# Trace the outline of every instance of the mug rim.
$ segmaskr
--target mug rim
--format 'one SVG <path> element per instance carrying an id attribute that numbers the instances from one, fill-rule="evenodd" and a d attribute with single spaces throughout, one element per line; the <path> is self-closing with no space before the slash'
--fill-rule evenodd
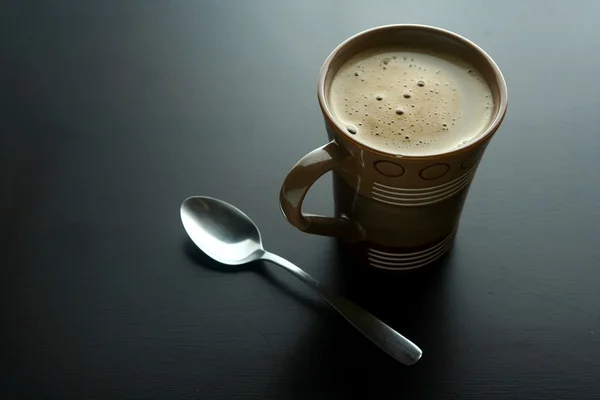
<path id="1" fill-rule="evenodd" d="M 438 158 L 442 156 L 453 155 L 471 151 L 478 147 L 484 142 L 490 139 L 500 126 L 506 114 L 508 99 L 507 86 L 503 74 L 493 59 L 479 46 L 465 37 L 451 31 L 434 26 L 419 24 L 390 24 L 370 28 L 357 33 L 340 43 L 327 57 L 320 70 L 318 78 L 318 88 L 317 92 L 320 107 L 324 116 L 337 132 L 357 146 L 377 154 L 390 157 L 424 160 Z M 378 31 L 396 29 L 419 29 L 447 36 L 469 47 L 482 56 L 492 69 L 498 86 L 499 98 L 498 108 L 490 124 L 478 137 L 465 146 L 458 148 L 436 153 L 421 155 L 409 155 L 401 153 L 384 151 L 370 146 L 356 140 L 353 136 L 349 134 L 334 116 L 326 99 L 325 86 L 326 77 L 332 62 L 344 47 L 362 36 Z"/>

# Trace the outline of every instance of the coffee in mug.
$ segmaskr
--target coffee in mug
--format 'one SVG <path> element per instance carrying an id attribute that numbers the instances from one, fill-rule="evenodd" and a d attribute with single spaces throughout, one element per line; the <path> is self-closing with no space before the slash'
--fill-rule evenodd
<path id="1" fill-rule="evenodd" d="M 358 141 L 371 148 L 414 156 L 435 154 L 453 150 L 468 143 L 484 130 L 491 118 L 492 100 L 491 90 L 479 72 L 468 62 L 434 48 L 423 48 L 400 46 L 387 46 L 367 50 L 356 55 L 342 65 L 333 78 L 330 90 L 331 109 L 335 118 Z"/>

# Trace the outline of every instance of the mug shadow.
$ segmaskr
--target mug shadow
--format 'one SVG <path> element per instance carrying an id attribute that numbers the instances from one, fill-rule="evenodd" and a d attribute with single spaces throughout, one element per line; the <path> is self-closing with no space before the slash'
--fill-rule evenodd
<path id="1" fill-rule="evenodd" d="M 451 295 L 452 253 L 448 254 L 428 268 L 411 272 L 392 272 L 372 270 L 357 264 L 344 249 L 344 245 L 334 245 L 334 265 L 326 280 L 342 294 L 354 301 L 411 340 L 423 350 L 423 358 L 413 366 L 407 367 L 393 359 L 375 346 L 357 331 L 350 328 L 342 318 L 330 318 L 308 328 L 296 344 L 294 354 L 303 354 L 284 367 L 283 376 L 288 377 L 293 394 L 290 398 L 297 399 L 314 398 L 305 389 L 305 381 L 315 382 L 310 387 L 318 386 L 324 398 L 343 398 L 358 394 L 367 397 L 391 397 L 430 398 L 440 391 L 440 386 L 451 384 L 447 379 L 454 374 L 448 360 L 452 358 L 460 340 L 459 331 L 453 322 Z"/>
<path id="2" fill-rule="evenodd" d="M 364 304 L 365 308 L 369 304 L 382 312 L 395 311 L 390 316 L 397 314 L 399 304 L 402 308 L 403 316 L 409 322 L 413 322 L 414 317 L 422 314 L 422 306 L 432 293 L 440 290 L 446 279 L 451 273 L 452 263 L 452 255 L 451 251 L 435 262 L 419 269 L 404 271 L 395 271 L 381 270 L 361 265 L 347 250 L 347 245 L 336 241 L 334 249 L 336 263 L 334 265 L 331 279 L 337 282 L 339 292 Z"/>
<path id="3" fill-rule="evenodd" d="M 323 312 L 322 310 L 328 307 L 325 303 L 319 301 L 318 297 L 311 298 L 290 288 L 289 286 L 279 280 L 269 271 L 268 262 L 259 260 L 245 264 L 237 265 L 226 265 L 214 260 L 203 252 L 195 245 L 191 239 L 186 238 L 182 246 L 184 253 L 188 259 L 197 265 L 219 273 L 244 273 L 251 272 L 259 275 L 284 295 L 292 298 L 296 301 L 316 312 Z M 270 268 L 277 268 L 275 265 Z"/>

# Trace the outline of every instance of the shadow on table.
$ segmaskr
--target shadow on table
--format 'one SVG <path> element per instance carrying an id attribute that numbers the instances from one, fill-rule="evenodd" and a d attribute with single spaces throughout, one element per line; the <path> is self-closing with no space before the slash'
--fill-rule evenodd
<path id="1" fill-rule="evenodd" d="M 407 367 L 394 360 L 353 329 L 341 318 L 323 319 L 319 325 L 309 327 L 299 339 L 294 350 L 294 355 L 280 371 L 283 385 L 288 393 L 287 398 L 300 399 L 321 397 L 307 397 L 311 392 L 329 398 L 340 398 L 359 395 L 368 398 L 386 398 L 391 395 L 395 398 L 410 395 L 416 397 L 429 398 L 440 391 L 440 386 L 451 384 L 454 372 L 448 361 L 459 356 L 460 334 L 451 316 L 458 311 L 453 308 L 449 289 L 452 284 L 452 253 L 448 254 L 440 261 L 426 269 L 409 273 L 381 273 L 357 265 L 337 243 L 333 249 L 334 266 L 326 280 L 340 292 L 363 307 L 413 341 L 423 350 L 423 357 L 415 366 Z M 432 384 L 437 386 L 433 391 Z"/>
<path id="2" fill-rule="evenodd" d="M 404 271 L 392 271 L 376 269 L 359 264 L 350 254 L 343 243 L 334 242 L 333 251 L 335 255 L 335 264 L 328 279 L 338 292 L 350 298 L 373 312 L 377 312 L 391 321 L 407 327 L 418 325 L 418 321 L 423 317 L 424 312 L 437 313 L 437 308 L 445 306 L 438 303 L 444 294 L 444 290 L 452 278 L 452 252 L 448 253 L 439 260 L 425 267 L 414 270 Z"/>

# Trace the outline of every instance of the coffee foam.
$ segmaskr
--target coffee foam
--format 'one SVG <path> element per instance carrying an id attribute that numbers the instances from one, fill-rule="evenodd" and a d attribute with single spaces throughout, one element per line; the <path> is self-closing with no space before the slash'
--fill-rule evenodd
<path id="1" fill-rule="evenodd" d="M 469 62 L 433 49 L 403 46 L 387 46 L 374 48 L 357 54 L 342 65 L 333 78 L 330 90 L 330 103 L 335 117 L 356 140 L 381 151 L 407 155 L 426 155 L 443 153 L 466 145 L 484 131 L 491 119 L 493 105 L 491 90 L 482 76 Z"/>

